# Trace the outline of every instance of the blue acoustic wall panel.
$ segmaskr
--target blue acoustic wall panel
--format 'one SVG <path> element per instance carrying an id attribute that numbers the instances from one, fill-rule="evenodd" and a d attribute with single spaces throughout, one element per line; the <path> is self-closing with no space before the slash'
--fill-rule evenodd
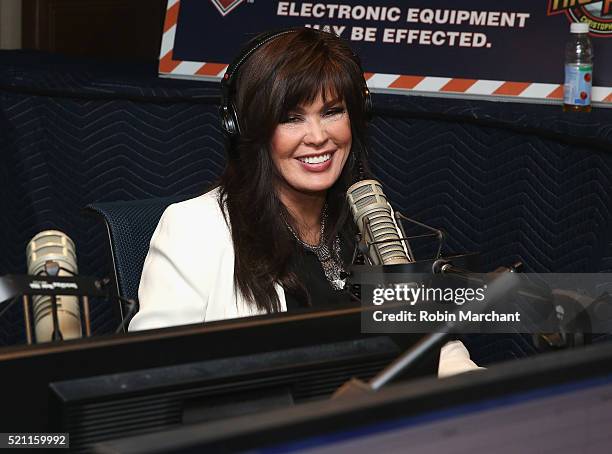
<path id="1" fill-rule="evenodd" d="M 482 251 L 483 268 L 488 270 L 520 260 L 524 262 L 527 270 L 565 272 L 610 270 L 612 252 L 612 154 L 605 150 L 605 141 L 597 148 L 567 143 L 563 138 L 530 133 L 522 133 L 497 125 L 483 125 L 454 119 L 446 122 L 438 119 L 383 117 L 374 120 L 371 126 L 371 159 L 373 171 L 384 183 L 386 191 L 401 212 L 447 231 L 449 251 Z M 516 110 L 527 111 L 535 106 L 514 106 Z M 608 114 L 612 122 L 612 110 Z"/>

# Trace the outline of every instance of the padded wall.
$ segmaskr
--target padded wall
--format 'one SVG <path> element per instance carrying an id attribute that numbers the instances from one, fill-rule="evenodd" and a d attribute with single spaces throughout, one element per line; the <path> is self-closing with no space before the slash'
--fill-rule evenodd
<path id="1" fill-rule="evenodd" d="M 482 252 L 483 269 L 489 270 L 521 260 L 530 271 L 580 272 L 612 270 L 612 109 L 587 115 L 563 114 L 559 107 L 510 103 L 475 102 L 395 96 L 377 97 L 380 113 L 371 126 L 371 160 L 374 172 L 383 182 L 390 198 L 406 214 L 447 230 L 449 250 L 462 251 L 469 250 Z"/>

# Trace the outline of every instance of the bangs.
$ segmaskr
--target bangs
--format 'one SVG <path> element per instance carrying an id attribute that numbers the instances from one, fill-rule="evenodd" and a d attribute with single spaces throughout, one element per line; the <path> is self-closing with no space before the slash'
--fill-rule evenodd
<path id="1" fill-rule="evenodd" d="M 354 105 L 354 100 L 350 98 L 355 96 L 354 89 L 355 83 L 351 75 L 356 70 L 345 67 L 351 62 L 333 61 L 328 58 L 324 58 L 320 57 L 307 60 L 304 65 L 295 65 L 291 70 L 281 71 L 281 76 L 276 85 L 280 90 L 275 94 L 279 100 L 283 100 L 279 110 L 279 116 L 278 121 L 299 106 L 312 104 L 320 96 L 323 102 L 333 101 L 344 102 L 348 105 Z"/>
<path id="2" fill-rule="evenodd" d="M 346 44 L 337 37 L 333 35 L 309 29 L 304 29 L 292 34 L 288 34 L 267 43 L 251 56 L 240 70 L 237 80 L 236 108 L 242 127 L 241 139 L 244 144 L 267 144 L 274 133 L 277 126 L 285 121 L 291 112 L 310 105 L 319 98 L 327 105 L 331 102 L 344 103 L 352 126 L 357 127 L 365 123 L 364 108 L 364 79 L 359 60 Z"/>

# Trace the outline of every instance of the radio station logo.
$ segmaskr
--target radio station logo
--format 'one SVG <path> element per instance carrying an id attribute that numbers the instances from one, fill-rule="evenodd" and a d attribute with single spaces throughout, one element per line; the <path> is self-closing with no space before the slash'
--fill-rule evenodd
<path id="1" fill-rule="evenodd" d="M 240 4 L 245 0 L 210 0 L 213 4 L 222 15 L 224 16 L 232 11 Z"/>
<path id="2" fill-rule="evenodd" d="M 591 34 L 600 37 L 612 37 L 612 0 L 548 0 L 548 16 L 560 14 L 565 14 L 570 22 L 583 22 L 589 24 Z"/>

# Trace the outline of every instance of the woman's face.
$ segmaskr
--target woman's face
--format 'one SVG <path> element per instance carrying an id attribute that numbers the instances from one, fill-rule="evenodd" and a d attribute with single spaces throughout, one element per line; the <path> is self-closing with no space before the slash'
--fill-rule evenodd
<path id="1" fill-rule="evenodd" d="M 352 140 L 350 120 L 345 104 L 341 101 L 329 99 L 324 103 L 320 95 L 312 104 L 299 106 L 288 114 L 286 119 L 277 125 L 271 140 L 271 157 L 281 178 L 280 186 L 276 189 L 280 191 L 279 196 L 288 195 L 285 191 L 307 194 L 319 193 L 328 190 L 337 180 L 345 164 L 351 148 Z"/>

